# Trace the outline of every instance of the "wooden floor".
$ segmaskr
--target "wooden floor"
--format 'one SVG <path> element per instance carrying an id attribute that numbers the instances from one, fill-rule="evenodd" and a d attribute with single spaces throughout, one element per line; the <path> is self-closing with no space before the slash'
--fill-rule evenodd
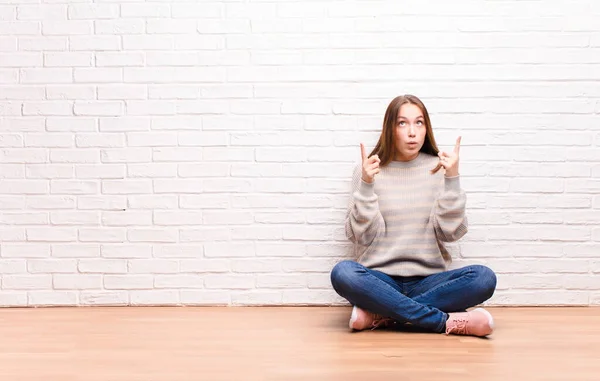
<path id="1" fill-rule="evenodd" d="M 470 381 L 481 380 L 600 380 L 600 308 L 515 308 L 491 309 L 497 324 L 497 331 L 488 339 L 427 333 L 388 331 L 348 332 L 349 308 L 291 307 L 172 308 L 138 307 L 86 308 L 0 309 L 0 380 L 88 380 L 92 381 L 143 380 L 366 380 L 463 380 L 466 375 Z"/>

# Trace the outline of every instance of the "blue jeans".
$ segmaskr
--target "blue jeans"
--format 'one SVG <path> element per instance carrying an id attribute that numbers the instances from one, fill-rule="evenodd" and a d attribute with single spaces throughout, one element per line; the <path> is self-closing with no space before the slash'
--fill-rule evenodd
<path id="1" fill-rule="evenodd" d="M 492 270 L 482 265 L 472 265 L 423 277 L 392 277 L 382 272 L 370 269 L 354 261 L 345 260 L 335 265 L 331 273 L 331 280 L 334 290 L 353 305 L 402 323 L 408 323 L 426 330 L 440 333 L 444 332 L 448 313 L 462 311 L 486 301 L 493 295 L 496 287 L 496 276 Z"/>

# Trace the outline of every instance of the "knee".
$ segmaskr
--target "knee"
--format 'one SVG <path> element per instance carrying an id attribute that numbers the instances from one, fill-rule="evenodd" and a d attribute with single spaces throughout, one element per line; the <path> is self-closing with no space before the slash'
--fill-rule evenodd
<path id="1" fill-rule="evenodd" d="M 476 275 L 476 283 L 479 290 L 484 296 L 486 299 L 492 296 L 496 288 L 497 283 L 497 279 L 496 275 L 493 270 L 486 266 L 482 265 L 473 265 L 472 268 Z"/>
<path id="2" fill-rule="evenodd" d="M 352 283 L 352 279 L 360 265 L 356 262 L 348 260 L 343 260 L 335 265 L 332 270 L 330 275 L 332 286 L 336 289 L 342 288 L 346 285 Z"/>

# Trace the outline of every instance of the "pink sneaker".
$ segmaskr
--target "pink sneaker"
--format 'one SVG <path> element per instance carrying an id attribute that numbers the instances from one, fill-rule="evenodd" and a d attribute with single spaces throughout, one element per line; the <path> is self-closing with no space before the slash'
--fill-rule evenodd
<path id="1" fill-rule="evenodd" d="M 482 308 L 477 308 L 472 311 L 459 313 L 450 313 L 446 325 L 446 335 L 451 334 L 481 336 L 486 336 L 492 333 L 494 328 L 493 316 L 486 310 Z"/>
<path id="2" fill-rule="evenodd" d="M 372 313 L 358 307 L 354 306 L 352 310 L 351 318 L 349 322 L 349 329 L 359 331 L 369 328 L 372 330 L 377 328 L 380 326 L 387 326 L 392 323 L 392 319 L 383 317 L 379 315 Z"/>

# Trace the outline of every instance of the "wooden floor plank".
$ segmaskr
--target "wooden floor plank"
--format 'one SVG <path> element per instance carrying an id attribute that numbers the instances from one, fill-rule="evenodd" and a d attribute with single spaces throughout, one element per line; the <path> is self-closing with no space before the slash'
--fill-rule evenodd
<path id="1" fill-rule="evenodd" d="M 429 333 L 379 330 L 355 333 L 348 332 L 349 308 L 341 307 L 170 307 L 78 308 L 0 309 L 0 380 L 145 380 L 420 380 L 448 380 L 471 376 L 475 380 L 597 380 L 600 376 L 600 308 L 492 308 L 498 329 L 487 339 Z"/>

